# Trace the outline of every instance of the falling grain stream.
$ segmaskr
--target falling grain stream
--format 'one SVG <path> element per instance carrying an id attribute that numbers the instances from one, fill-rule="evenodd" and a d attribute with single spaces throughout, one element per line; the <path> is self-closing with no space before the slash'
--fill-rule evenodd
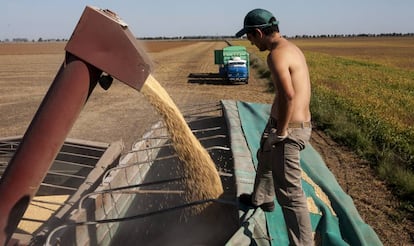
<path id="1" fill-rule="evenodd" d="M 212 199 L 218 198 L 223 192 L 222 184 L 214 163 L 207 152 L 193 134 L 187 124 L 184 118 L 171 98 L 162 86 L 158 82 L 155 78 L 149 75 L 141 90 L 143 94 L 147 99 L 163 117 L 172 140 L 174 148 L 178 155 L 179 159 L 183 162 L 184 168 L 185 183 L 186 193 L 185 198 L 187 202 Z M 190 212 L 199 212 L 205 206 L 197 206 Z"/>

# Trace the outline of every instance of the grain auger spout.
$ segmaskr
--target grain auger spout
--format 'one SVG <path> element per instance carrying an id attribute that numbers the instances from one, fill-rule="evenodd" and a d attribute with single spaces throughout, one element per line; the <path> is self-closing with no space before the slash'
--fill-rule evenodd
<path id="1" fill-rule="evenodd" d="M 65 49 L 69 53 L 74 55 L 113 77 L 139 91 L 150 74 L 152 69 L 151 61 L 135 37 L 128 28 L 127 24 L 113 12 L 109 10 L 103 10 L 91 7 L 86 7 Z"/>
<path id="2" fill-rule="evenodd" d="M 86 7 L 65 49 L 66 53 L 65 59 L 33 119 L 24 135 L 21 143 L 0 180 L 0 245 L 7 244 L 36 192 L 59 151 L 88 98 L 99 81 L 106 90 L 111 83 L 101 78 L 114 77 L 139 91 L 151 72 L 151 64 L 125 23 L 113 12 L 92 7 Z M 104 72 L 111 76 L 103 75 Z"/>

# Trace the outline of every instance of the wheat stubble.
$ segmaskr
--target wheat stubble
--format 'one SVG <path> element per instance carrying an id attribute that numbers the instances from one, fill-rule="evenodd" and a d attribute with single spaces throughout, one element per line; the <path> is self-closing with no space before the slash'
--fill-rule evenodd
<path id="1" fill-rule="evenodd" d="M 218 198 L 223 192 L 223 189 L 220 177 L 213 161 L 208 153 L 191 131 L 181 113 L 169 95 L 165 90 L 158 82 L 155 78 L 150 75 L 143 85 L 140 91 L 164 119 L 166 125 L 175 149 L 179 158 L 183 163 L 184 169 L 186 194 L 185 197 L 188 203 L 189 202 Z M 204 206 L 198 206 L 193 209 L 200 210 Z"/>

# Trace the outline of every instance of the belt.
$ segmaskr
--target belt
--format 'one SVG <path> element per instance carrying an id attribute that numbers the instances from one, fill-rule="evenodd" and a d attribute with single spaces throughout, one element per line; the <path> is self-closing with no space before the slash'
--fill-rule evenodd
<path id="1" fill-rule="evenodd" d="M 311 122 L 309 121 L 305 122 L 292 122 L 288 123 L 288 128 L 311 128 L 312 126 Z M 277 128 L 277 121 L 271 117 L 270 116 L 269 121 L 270 126 Z"/>
<path id="2" fill-rule="evenodd" d="M 311 126 L 311 122 L 307 121 L 309 122 L 296 122 L 288 123 L 288 128 L 310 128 Z"/>

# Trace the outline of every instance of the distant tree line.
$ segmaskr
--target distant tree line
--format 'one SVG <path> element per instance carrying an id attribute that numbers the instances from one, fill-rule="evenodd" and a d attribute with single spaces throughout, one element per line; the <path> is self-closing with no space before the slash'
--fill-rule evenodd
<path id="1" fill-rule="evenodd" d="M 68 41 L 68 39 L 44 39 L 40 38 L 36 40 L 32 39 L 33 40 L 29 40 L 28 38 L 15 38 L 11 39 L 8 39 L 0 40 L 0 42 L 59 42 Z"/>
<path id="2" fill-rule="evenodd" d="M 318 35 L 299 35 L 288 37 L 286 38 L 338 38 L 361 37 L 413 37 L 414 33 L 391 33 L 371 34 L 367 34 L 363 33 L 361 34 L 332 34 L 324 35 L 326 34 Z M 146 40 L 188 40 L 199 39 L 218 40 L 236 38 L 233 36 L 227 36 L 223 35 L 225 36 L 189 36 L 167 37 L 161 37 L 163 36 L 155 37 L 147 37 L 139 38 L 137 39 Z M 243 38 L 241 39 L 245 38 L 247 37 L 241 37 Z"/>
<path id="3" fill-rule="evenodd" d="M 287 36 L 287 38 L 320 38 L 335 38 L 356 37 L 407 37 L 414 36 L 414 33 L 393 33 L 371 34 L 367 34 L 364 33 L 360 34 L 340 34 L 304 35 Z M 145 40 L 219 40 L 236 38 L 232 35 L 213 36 L 211 35 L 197 35 L 193 36 L 183 36 L 167 37 L 163 36 L 151 37 L 139 37 L 136 39 Z M 30 40 L 26 38 L 13 38 L 12 40 L 8 39 L 0 40 L 0 42 L 65 42 L 69 39 L 47 39 L 39 38 L 35 41 L 34 39 Z"/>
<path id="4" fill-rule="evenodd" d="M 289 38 L 336 38 L 355 37 L 409 37 L 414 36 L 414 33 L 393 33 L 373 34 L 366 34 L 362 33 L 364 34 L 344 34 L 324 35 L 297 35 Z"/>
<path id="5" fill-rule="evenodd" d="M 356 37 L 405 37 L 414 36 L 414 33 L 384 33 L 382 34 L 350 34 L 318 35 L 299 35 L 288 37 L 286 38 L 333 38 Z M 158 37 L 146 37 L 140 38 L 138 39 L 145 40 L 190 40 L 199 39 L 218 40 L 235 38 L 235 36 L 188 36 L 168 37 L 164 37 L 160 36 Z M 247 37 L 242 37 L 245 38 Z"/>

